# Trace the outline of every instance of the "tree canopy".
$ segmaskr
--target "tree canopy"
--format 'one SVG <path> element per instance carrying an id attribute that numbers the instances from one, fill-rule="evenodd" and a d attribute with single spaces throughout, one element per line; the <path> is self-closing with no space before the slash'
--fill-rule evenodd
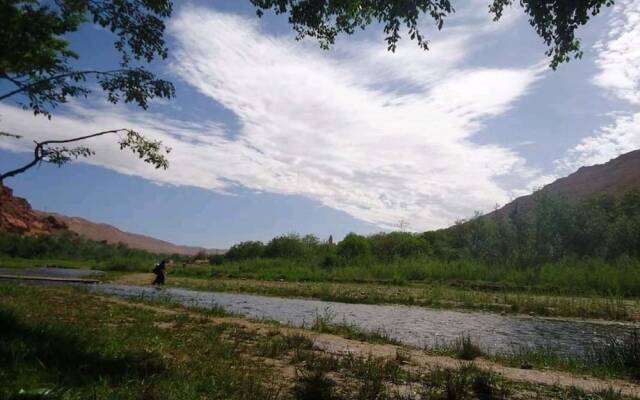
<path id="1" fill-rule="evenodd" d="M 159 79 L 138 61 L 150 62 L 157 57 L 164 59 L 168 54 L 164 38 L 165 25 L 163 19 L 171 15 L 172 3 L 167 0 L 58 0 L 51 2 L 32 0 L 0 0 L 0 35 L 3 39 L 0 43 L 0 78 L 15 88 L 0 95 L 0 100 L 16 98 L 24 108 L 33 110 L 34 114 L 43 114 L 51 118 L 51 110 L 71 97 L 86 96 L 90 91 L 86 84 L 87 79 L 95 78 L 99 86 L 106 92 L 108 100 L 115 103 L 121 100 L 135 103 L 145 109 L 152 97 L 169 98 L 174 96 L 175 90 L 170 82 Z M 118 68 L 105 70 L 93 69 L 78 69 L 72 63 L 81 56 L 70 48 L 70 44 L 65 35 L 77 31 L 80 25 L 88 21 L 110 30 L 116 37 L 114 46 L 121 56 Z"/>
<path id="2" fill-rule="evenodd" d="M 339 34 L 351 34 L 374 23 L 381 23 L 389 51 L 395 51 L 404 29 L 408 37 L 424 49 L 428 49 L 428 40 L 422 32 L 420 22 L 423 15 L 430 17 L 438 30 L 443 28 L 446 17 L 455 12 L 453 0 L 398 0 L 394 1 L 374 0 L 250 0 L 257 9 L 258 16 L 262 16 L 265 10 L 271 10 L 278 14 L 287 14 L 289 22 L 297 33 L 297 38 L 315 37 L 323 48 L 329 48 Z M 589 21 L 590 17 L 598 14 L 603 6 L 608 7 L 614 4 L 614 0 L 520 0 L 519 3 L 528 17 L 530 24 L 548 47 L 546 54 L 551 58 L 550 65 L 554 70 L 562 63 L 570 60 L 572 55 L 579 59 L 582 55 L 579 40 L 576 35 L 576 30 Z M 494 0 L 487 6 L 496 21 L 501 18 L 506 7 L 513 5 L 514 0 Z"/>
<path id="3" fill-rule="evenodd" d="M 90 91 L 87 81 L 93 78 L 111 103 L 134 103 L 146 110 L 151 98 L 171 98 L 176 94 L 172 83 L 157 77 L 143 65 L 157 58 L 165 59 L 168 54 L 164 38 L 164 19 L 170 16 L 173 4 L 167 0 L 56 0 L 52 2 L 35 0 L 0 0 L 0 71 L 0 81 L 13 88 L 0 94 L 0 101 L 15 100 L 24 108 L 51 118 L 53 109 L 70 98 L 89 95 Z M 0 182 L 25 171 L 41 162 L 53 163 L 60 166 L 74 159 L 92 156 L 95 152 L 87 146 L 67 147 L 63 145 L 108 134 L 126 134 L 118 142 L 121 149 L 128 148 L 142 160 L 158 168 L 168 168 L 168 160 L 164 155 L 170 151 L 160 141 L 148 139 L 138 132 L 125 128 L 107 130 L 70 139 L 52 139 L 35 143 L 33 160 L 19 168 L 0 174 Z M 109 30 L 116 36 L 114 47 L 120 55 L 119 66 L 114 69 L 80 69 L 73 64 L 81 56 L 73 51 L 65 35 L 76 31 L 84 22 L 91 22 Z M 20 138 L 20 134 L 0 132 L 0 136 Z"/>

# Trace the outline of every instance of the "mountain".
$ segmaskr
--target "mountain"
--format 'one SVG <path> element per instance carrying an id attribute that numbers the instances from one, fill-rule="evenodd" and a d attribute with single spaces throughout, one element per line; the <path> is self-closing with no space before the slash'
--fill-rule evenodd
<path id="1" fill-rule="evenodd" d="M 621 155 L 605 163 L 580 168 L 575 172 L 565 177 L 559 179 L 543 187 L 540 192 L 564 197 L 570 202 L 574 203 L 603 194 L 616 195 L 634 187 L 640 188 L 640 149 Z M 534 195 L 527 195 L 518 198 L 488 215 L 501 216 L 507 216 L 517 208 L 518 212 L 525 212 L 534 206 Z"/>
<path id="2" fill-rule="evenodd" d="M 0 184 L 0 232 L 8 232 L 28 236 L 33 235 L 50 234 L 67 229 L 67 225 L 51 216 L 41 214 L 33 210 L 28 202 L 24 199 L 14 196 L 11 189 Z"/>
<path id="3" fill-rule="evenodd" d="M 208 254 L 219 254 L 224 253 L 224 250 L 216 249 L 209 249 L 202 247 L 181 245 L 177 245 L 169 242 L 143 235 L 123 231 L 111 225 L 101 223 L 97 223 L 78 217 L 71 217 L 55 213 L 50 213 L 38 212 L 44 216 L 48 216 L 60 221 L 66 225 L 70 231 L 74 232 L 83 237 L 95 241 L 106 241 L 107 243 L 114 244 L 122 243 L 131 248 L 145 250 L 151 252 L 165 254 L 177 254 L 193 256 L 201 252 Z"/>
<path id="4" fill-rule="evenodd" d="M 71 231 L 87 239 L 98 241 L 103 241 L 113 244 L 122 243 L 131 248 L 139 249 L 162 254 L 178 254 L 192 256 L 202 252 L 209 254 L 217 254 L 224 253 L 224 250 L 214 249 L 208 249 L 201 247 L 177 245 L 169 242 L 138 234 L 126 232 L 108 224 L 96 223 L 77 217 L 70 217 L 55 213 L 49 213 L 33 210 L 29 203 L 24 199 L 14 196 L 11 189 L 0 184 L 0 232 L 8 232 L 27 236 L 52 234 L 63 231 Z"/>

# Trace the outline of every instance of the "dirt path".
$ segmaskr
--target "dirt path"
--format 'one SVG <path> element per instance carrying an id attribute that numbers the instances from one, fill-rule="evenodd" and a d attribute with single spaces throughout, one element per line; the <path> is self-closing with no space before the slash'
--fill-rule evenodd
<path id="1" fill-rule="evenodd" d="M 198 312 L 182 308 L 178 310 L 160 306 L 137 303 L 109 296 L 95 295 L 100 298 L 111 303 L 133 307 L 164 314 L 176 314 L 186 312 L 191 315 L 200 318 L 204 317 L 214 323 L 232 323 L 247 329 L 266 334 L 277 330 L 282 334 L 298 334 L 306 336 L 313 341 L 316 347 L 330 354 L 342 355 L 351 354 L 362 357 L 372 356 L 376 357 L 395 358 L 399 350 L 409 355 L 411 368 L 457 368 L 471 362 L 458 360 L 450 357 L 426 355 L 423 351 L 387 344 L 374 344 L 347 339 L 339 336 L 328 334 L 322 334 L 303 329 L 286 327 L 279 327 L 235 317 L 210 317 Z M 482 359 L 472 361 L 477 367 L 494 372 L 509 380 L 531 384 L 554 385 L 565 388 L 574 387 L 586 392 L 595 392 L 611 388 L 627 396 L 640 398 L 640 385 L 632 382 L 617 379 L 607 380 L 577 375 L 565 372 L 553 371 L 528 370 L 508 367 Z"/>

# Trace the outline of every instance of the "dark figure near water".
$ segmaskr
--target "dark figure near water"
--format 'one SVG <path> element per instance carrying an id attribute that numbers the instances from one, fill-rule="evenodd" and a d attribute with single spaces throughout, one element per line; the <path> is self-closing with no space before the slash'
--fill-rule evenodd
<path id="1" fill-rule="evenodd" d="M 162 260 L 155 266 L 152 272 L 156 275 L 156 276 L 153 282 L 154 285 L 164 285 L 165 281 L 165 276 L 166 260 Z"/>

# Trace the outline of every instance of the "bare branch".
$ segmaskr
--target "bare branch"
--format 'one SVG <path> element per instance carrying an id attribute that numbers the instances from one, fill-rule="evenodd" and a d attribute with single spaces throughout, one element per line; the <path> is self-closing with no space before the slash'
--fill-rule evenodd
<path id="1" fill-rule="evenodd" d="M 103 71 L 92 70 L 74 71 L 62 74 L 56 75 L 27 84 L 23 84 L 17 80 L 11 79 L 7 74 L 2 74 L 0 77 L 7 79 L 19 87 L 14 90 L 1 95 L 0 96 L 0 101 L 8 98 L 12 96 L 29 90 L 40 85 L 60 79 L 64 79 L 76 75 L 106 75 L 110 76 L 120 72 L 128 71 L 124 69 L 119 70 Z"/>
<path id="2" fill-rule="evenodd" d="M 169 153 L 171 149 L 162 145 L 161 141 L 147 139 L 136 131 L 125 128 L 102 131 L 88 135 L 69 139 L 51 140 L 40 142 L 35 141 L 35 146 L 33 156 L 33 160 L 23 166 L 13 170 L 0 174 L 0 184 L 5 179 L 25 172 L 36 165 L 41 162 L 47 162 L 60 166 L 74 159 L 82 157 L 88 157 L 95 154 L 89 147 L 80 146 L 71 148 L 55 146 L 49 147 L 53 145 L 66 144 L 85 140 L 112 133 L 126 132 L 126 138 L 119 141 L 120 149 L 128 148 L 141 159 L 145 162 L 153 165 L 157 168 L 167 169 L 169 164 L 168 161 L 163 153 Z M 17 135 L 0 132 L 4 136 L 21 137 Z"/>
<path id="3" fill-rule="evenodd" d="M 23 136 L 1 131 L 0 132 L 0 136 L 10 137 L 13 138 L 18 139 L 23 138 L 21 137 Z"/>

